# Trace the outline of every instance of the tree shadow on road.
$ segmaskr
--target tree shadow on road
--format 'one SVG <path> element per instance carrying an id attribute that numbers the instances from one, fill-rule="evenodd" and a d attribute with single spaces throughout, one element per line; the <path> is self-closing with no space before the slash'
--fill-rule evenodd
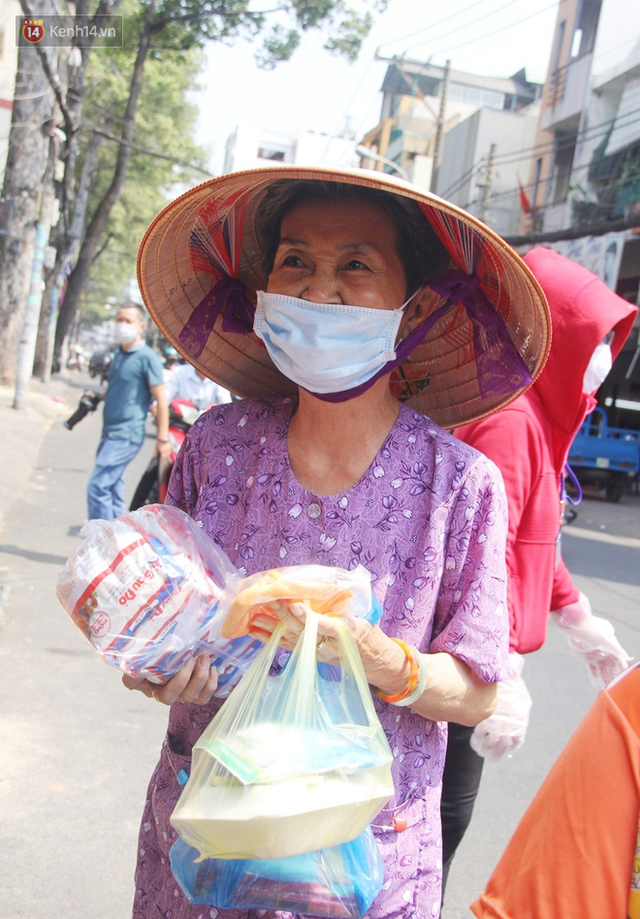
<path id="1" fill-rule="evenodd" d="M 12 555 L 26 558 L 35 562 L 47 564 L 53 564 L 60 567 L 66 563 L 68 556 L 63 556 L 30 550 L 19 546 L 8 544 L 0 544 L 0 554 Z"/>

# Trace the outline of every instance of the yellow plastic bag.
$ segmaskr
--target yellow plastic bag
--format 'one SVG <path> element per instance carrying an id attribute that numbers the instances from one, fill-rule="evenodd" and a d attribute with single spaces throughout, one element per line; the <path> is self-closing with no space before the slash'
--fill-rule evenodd
<path id="1" fill-rule="evenodd" d="M 269 674 L 284 627 L 280 625 L 194 747 L 191 774 L 170 820 L 181 836 L 205 858 L 251 858 L 276 859 L 309 852 L 350 841 L 360 834 L 393 795 L 391 772 L 392 754 L 376 713 L 355 639 L 346 625 L 339 629 L 340 668 L 317 663 L 316 654 L 318 615 L 309 609 L 304 630 L 282 673 Z"/>

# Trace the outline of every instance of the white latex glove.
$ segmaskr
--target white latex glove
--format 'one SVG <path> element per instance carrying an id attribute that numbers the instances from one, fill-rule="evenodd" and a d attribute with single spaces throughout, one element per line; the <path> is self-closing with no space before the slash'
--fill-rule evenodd
<path id="1" fill-rule="evenodd" d="M 593 685 L 602 688 L 627 667 L 631 658 L 622 647 L 616 637 L 613 624 L 604 618 L 593 616 L 589 599 L 581 592 L 577 601 L 550 613 L 552 620 L 564 634 L 571 648 L 585 660 L 590 674 L 590 679 Z"/>
<path id="2" fill-rule="evenodd" d="M 503 756 L 510 757 L 524 743 L 532 702 L 529 692 L 521 676 L 524 664 L 524 656 L 512 651 L 509 655 L 509 660 L 515 675 L 498 684 L 498 696 L 496 708 L 492 715 L 476 726 L 470 740 L 471 747 L 479 755 L 486 758 L 498 759 Z"/>

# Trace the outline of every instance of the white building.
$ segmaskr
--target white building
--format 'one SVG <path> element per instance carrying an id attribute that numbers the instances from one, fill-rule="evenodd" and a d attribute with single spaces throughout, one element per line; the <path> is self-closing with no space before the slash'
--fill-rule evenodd
<path id="1" fill-rule="evenodd" d="M 300 133 L 273 130 L 254 124 L 244 123 L 237 126 L 235 130 L 229 137 L 226 144 L 224 167 L 224 173 L 281 163 L 309 166 L 331 166 L 349 168 L 354 168 L 359 164 L 355 151 L 355 139 L 346 132 L 344 136 L 336 136 L 308 131 Z"/>
<path id="2" fill-rule="evenodd" d="M 439 195 L 478 216 L 502 236 L 517 234 L 521 220 L 521 208 L 519 194 L 519 182 L 525 183 L 528 172 L 528 152 L 523 160 L 523 151 L 530 151 L 534 143 L 538 117 L 538 105 L 534 104 L 515 112 L 502 109 L 482 108 L 444 134 L 442 158 L 435 190 Z"/>

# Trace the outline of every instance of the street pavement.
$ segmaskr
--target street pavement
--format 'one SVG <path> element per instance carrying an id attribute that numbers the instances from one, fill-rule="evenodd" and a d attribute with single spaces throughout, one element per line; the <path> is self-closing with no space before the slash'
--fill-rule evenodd
<path id="1" fill-rule="evenodd" d="M 74 411 L 85 386 L 99 388 L 87 375 L 71 374 L 44 385 L 35 383 L 24 412 L 11 409 L 12 393 L 0 391 L 0 466 L 4 483 L 0 495 L 3 528 L 0 534 L 0 584 L 5 588 L 4 616 L 0 626 L 0 918 L 5 919 L 122 919 L 130 915 L 137 830 L 147 783 L 158 754 L 165 727 L 167 709 L 138 693 L 125 690 L 116 671 L 106 666 L 80 635 L 57 600 L 54 590 L 58 573 L 79 542 L 78 529 L 86 521 L 86 488 L 100 434 L 101 412 L 89 415 L 70 432 L 61 423 Z M 155 441 L 149 437 L 127 474 L 128 498 L 151 455 Z"/>
<path id="2" fill-rule="evenodd" d="M 147 783 L 157 756 L 166 723 L 166 708 L 141 695 L 124 690 L 116 671 L 105 665 L 79 634 L 55 597 L 56 578 L 66 559 L 75 550 L 86 515 L 85 491 L 100 433 L 100 411 L 88 416 L 69 432 L 61 423 L 74 411 L 83 388 L 94 385 L 88 376 L 69 371 L 46 384 L 34 382 L 24 410 L 13 410 L 11 390 L 0 389 L 0 664 L 0 919 L 125 919 L 130 916 L 137 831 Z M 470 918 L 468 905 L 480 892 L 516 824 L 560 750 L 595 698 L 584 664 L 568 650 L 563 637 L 551 626 L 545 647 L 527 658 L 524 675 L 534 701 L 527 741 L 511 760 L 486 763 L 474 819 L 451 869 L 443 919 Z M 640 657 L 640 496 L 629 494 L 617 504 L 585 499 L 574 523 L 564 529 L 563 553 L 577 583 L 590 597 L 596 614 L 612 619 L 619 639 L 633 657 Z M 129 498 L 153 451 L 152 431 L 127 475 Z"/>

